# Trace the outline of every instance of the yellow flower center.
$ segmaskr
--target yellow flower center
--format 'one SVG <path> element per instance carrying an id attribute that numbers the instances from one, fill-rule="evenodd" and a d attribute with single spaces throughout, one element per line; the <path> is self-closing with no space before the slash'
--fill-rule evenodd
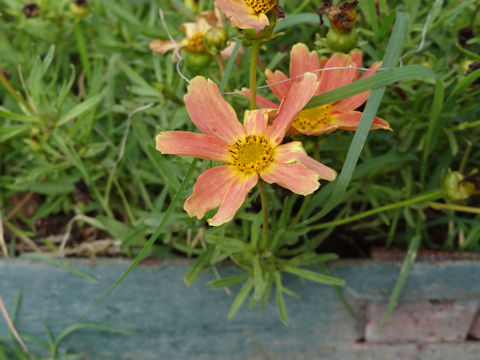
<path id="1" fill-rule="evenodd" d="M 185 46 L 185 50 L 192 52 L 202 52 L 206 51 L 203 40 L 204 34 L 199 32 L 194 34 L 189 38 L 187 40 L 187 45 Z"/>
<path id="2" fill-rule="evenodd" d="M 301 111 L 297 116 L 292 124 L 297 130 L 302 131 L 313 131 L 318 129 L 325 125 L 330 123 L 330 113 L 333 105 L 328 104 Z"/>
<path id="3" fill-rule="evenodd" d="M 260 14 L 260 13 L 265 14 L 269 12 L 276 4 L 277 6 L 277 1 L 273 0 L 244 0 L 245 2 L 255 13 Z"/>
<path id="4" fill-rule="evenodd" d="M 231 165 L 244 174 L 249 175 L 253 173 L 259 173 L 264 168 L 273 162 L 273 148 L 268 140 L 265 136 L 257 135 L 247 135 L 242 139 L 237 141 L 230 147 L 229 151 L 231 155 Z"/>

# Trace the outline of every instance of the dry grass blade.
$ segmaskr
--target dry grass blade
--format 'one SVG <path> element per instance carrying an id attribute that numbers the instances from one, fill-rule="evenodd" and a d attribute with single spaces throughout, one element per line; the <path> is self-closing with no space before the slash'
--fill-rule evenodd
<path id="1" fill-rule="evenodd" d="M 0 295 L 0 310 L 2 313 L 6 321 L 8 326 L 12 332 L 13 335 L 20 345 L 25 353 L 26 353 L 30 352 L 28 348 L 20 337 L 13 324 L 7 311 L 5 307 L 2 299 Z"/>

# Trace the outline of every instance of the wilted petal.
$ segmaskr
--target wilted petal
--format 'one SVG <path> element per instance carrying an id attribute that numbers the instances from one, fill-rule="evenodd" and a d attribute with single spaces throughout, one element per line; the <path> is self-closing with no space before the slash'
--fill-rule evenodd
<path id="1" fill-rule="evenodd" d="M 190 132 L 176 131 L 161 132 L 156 138 L 156 149 L 165 154 L 173 154 L 191 156 L 206 159 L 228 162 L 229 156 L 229 145 L 220 139 L 216 137 L 208 135 Z"/>
<path id="2" fill-rule="evenodd" d="M 319 69 L 319 61 L 317 53 L 315 51 L 309 52 L 307 45 L 300 43 L 296 43 L 292 48 L 290 55 L 290 77 L 295 77 L 303 74 L 306 72 L 312 72 Z"/>
<path id="3" fill-rule="evenodd" d="M 332 119 L 332 123 L 336 124 L 339 129 L 346 130 L 356 130 L 360 122 L 361 118 L 363 114 L 362 112 L 354 111 L 350 111 L 350 112 L 334 114 L 336 113 L 331 114 Z M 382 129 L 387 130 L 391 130 L 389 123 L 379 117 L 375 117 L 371 126 L 371 130 Z"/>
<path id="4" fill-rule="evenodd" d="M 244 128 L 238 120 L 235 112 L 229 103 L 224 100 L 221 95 L 217 85 L 213 82 L 202 77 L 197 76 L 189 82 L 188 91 L 184 98 L 188 113 L 194 123 L 203 133 L 217 137 L 229 144 L 233 143 L 239 138 L 245 135 Z"/>
<path id="5" fill-rule="evenodd" d="M 180 45 L 176 45 L 171 41 L 170 41 L 155 39 L 156 40 L 152 40 L 149 44 L 149 49 L 152 51 L 156 53 L 164 54 L 169 51 Z"/>
<path id="6" fill-rule="evenodd" d="M 300 81 L 295 81 L 291 86 L 287 95 L 283 100 L 281 104 L 276 118 L 272 126 L 268 128 L 267 132 L 271 141 L 275 145 L 280 144 L 287 130 L 297 115 L 308 102 L 314 94 L 318 84 L 316 75 L 312 73 L 306 73 Z"/>
<path id="7" fill-rule="evenodd" d="M 240 175 L 237 171 L 237 177 L 231 182 L 231 186 L 226 192 L 219 209 L 215 215 L 215 216 L 208 220 L 209 225 L 214 226 L 219 226 L 231 220 L 242 205 L 251 189 L 255 186 L 258 181 L 258 174 L 253 174 L 246 176 Z"/>
<path id="8" fill-rule="evenodd" d="M 298 194 L 305 195 L 313 193 L 320 185 L 318 181 L 318 176 L 315 172 L 300 164 L 295 163 L 291 164 L 274 162 L 263 171 L 260 175 L 262 179 L 268 183 L 275 183 Z"/>

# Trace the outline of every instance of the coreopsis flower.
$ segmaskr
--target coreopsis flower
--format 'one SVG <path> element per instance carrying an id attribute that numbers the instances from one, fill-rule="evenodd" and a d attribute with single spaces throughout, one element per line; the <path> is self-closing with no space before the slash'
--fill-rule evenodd
<path id="1" fill-rule="evenodd" d="M 306 72 L 310 72 L 325 68 L 342 68 L 347 67 L 347 69 L 337 69 L 317 71 L 318 85 L 315 95 L 323 93 L 351 83 L 358 78 L 360 70 L 354 69 L 362 66 L 362 54 L 357 51 L 346 54 L 335 54 L 329 58 L 323 57 L 319 59 L 315 51 L 310 52 L 306 45 L 299 43 L 293 46 L 290 56 L 290 78 L 295 78 Z M 370 90 L 341 100 L 335 103 L 319 106 L 301 111 L 295 118 L 289 131 L 293 134 L 300 133 L 308 135 L 319 135 L 332 132 L 338 129 L 345 130 L 356 130 L 360 122 L 362 112 L 355 110 L 367 100 Z M 282 83 L 270 86 L 270 88 L 274 95 L 280 100 L 284 98 L 297 79 L 289 81 L 287 76 L 280 70 L 273 72 L 267 69 L 266 73 L 268 85 L 282 81 Z M 372 124 L 371 130 L 382 129 L 391 130 L 389 124 L 379 117 L 375 117 Z M 257 104 L 264 108 L 278 108 L 277 104 L 257 95 Z M 367 71 L 359 78 L 363 78 L 373 75 L 376 71 Z M 369 68 L 373 70 L 380 68 L 380 63 L 376 62 Z M 248 97 L 248 91 L 244 94 Z"/>
<path id="2" fill-rule="evenodd" d="M 307 156 L 300 142 L 296 141 L 285 144 L 281 144 L 287 129 L 295 117 L 314 94 L 318 85 L 316 75 L 307 72 L 301 80 L 294 83 L 282 101 L 278 111 L 265 109 L 246 111 L 243 124 L 238 121 L 236 114 L 230 104 L 223 99 L 216 84 L 202 77 L 196 77 L 190 82 L 187 93 L 184 98 L 187 110 L 193 122 L 201 132 L 168 131 L 160 133 L 156 138 L 156 149 L 165 154 L 174 154 L 191 156 L 224 162 L 226 165 L 214 167 L 201 174 L 194 185 L 193 194 L 185 201 L 184 208 L 190 216 L 203 217 L 207 211 L 220 206 L 217 212 L 208 222 L 211 226 L 218 226 L 231 220 L 244 201 L 250 190 L 256 185 L 260 178 L 269 183 L 276 183 L 298 194 L 306 195 L 315 191 L 319 186 L 318 179 L 333 180 L 337 176 L 335 171 Z M 273 124 L 269 125 L 269 116 L 274 116 Z"/>
<path id="3" fill-rule="evenodd" d="M 169 51 L 177 48 L 186 50 L 187 52 L 194 53 L 206 53 L 207 51 L 203 39 L 207 31 L 213 27 L 218 26 L 223 27 L 223 22 L 220 15 L 213 12 L 202 12 L 196 16 L 196 21 L 182 24 L 180 27 L 181 32 L 185 34 L 185 38 L 176 44 L 169 40 L 162 40 L 158 39 L 152 40 L 149 44 L 149 49 L 154 52 L 164 54 Z M 174 54 L 174 58 L 178 59 L 180 54 Z"/>
<path id="4" fill-rule="evenodd" d="M 276 13 L 270 20 L 268 15 L 275 11 L 278 4 L 278 0 L 215 0 L 214 5 L 222 11 L 231 25 L 240 29 L 253 29 L 258 34 L 268 26 L 270 25 L 271 20 L 275 21 L 276 21 Z"/>

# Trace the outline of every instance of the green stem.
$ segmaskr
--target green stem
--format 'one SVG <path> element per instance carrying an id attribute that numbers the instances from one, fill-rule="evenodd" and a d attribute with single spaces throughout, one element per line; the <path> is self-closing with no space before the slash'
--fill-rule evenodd
<path id="1" fill-rule="evenodd" d="M 305 211 L 310 200 L 311 196 L 312 195 L 306 195 L 303 200 L 300 208 L 296 215 L 292 221 L 289 226 L 289 228 L 291 228 L 296 225 Z"/>
<path id="2" fill-rule="evenodd" d="M 262 208 L 263 216 L 263 222 L 262 237 L 261 248 L 262 248 L 266 247 L 268 239 L 268 227 L 269 225 L 268 206 L 266 188 L 264 183 L 260 180 L 258 183 L 259 191 L 261 199 Z"/>
<path id="3" fill-rule="evenodd" d="M 471 213 L 480 214 L 480 208 L 478 208 L 466 206 L 451 204 L 440 203 L 434 202 L 429 202 L 428 205 L 434 209 L 437 210 L 447 210 L 465 212 Z"/>
<path id="4" fill-rule="evenodd" d="M 256 109 L 256 80 L 257 66 L 259 50 L 259 41 L 253 41 L 251 53 L 250 72 L 250 108 L 251 110 Z"/>
<path id="5" fill-rule="evenodd" d="M 348 217 L 343 219 L 339 219 L 317 225 L 311 227 L 310 230 L 316 230 L 328 228 L 338 226 L 365 218 L 381 212 L 392 210 L 398 208 L 412 205 L 417 203 L 426 202 L 438 199 L 443 197 L 443 194 L 441 190 L 437 189 L 436 191 L 430 192 L 426 194 L 422 194 L 407 200 L 388 205 L 367 211 Z"/>
<path id="6" fill-rule="evenodd" d="M 12 86 L 6 77 L 4 76 L 3 71 L 0 70 L 0 82 L 4 85 L 7 90 L 16 100 L 24 105 L 31 113 L 35 113 L 32 108 L 27 102 Z"/>
<path id="7" fill-rule="evenodd" d="M 475 127 L 480 126 L 480 121 L 475 121 L 473 122 L 464 122 L 455 127 L 450 128 L 449 130 L 452 131 L 459 131 L 464 130 Z"/>
<path id="8" fill-rule="evenodd" d="M 78 51 L 79 53 L 82 66 L 85 71 L 86 78 L 89 83 L 92 81 L 91 77 L 92 77 L 90 64 L 86 42 L 82 26 L 79 22 L 76 22 L 74 26 L 74 32 L 77 44 Z"/>

